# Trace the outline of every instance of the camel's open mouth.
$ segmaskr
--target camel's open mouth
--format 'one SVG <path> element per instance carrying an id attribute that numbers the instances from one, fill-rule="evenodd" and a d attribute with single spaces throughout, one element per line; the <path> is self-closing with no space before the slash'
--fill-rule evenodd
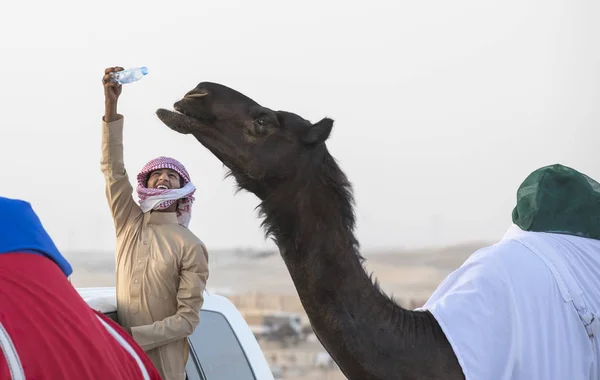
<path id="1" fill-rule="evenodd" d="M 174 110 L 173 112 L 190 117 L 192 117 L 186 110 L 177 103 L 174 106 Z"/>
<path id="2" fill-rule="evenodd" d="M 206 115 L 196 112 L 192 113 L 178 106 L 176 106 L 174 110 L 160 109 L 156 110 L 156 114 L 161 121 L 170 128 L 175 131 L 184 134 L 188 134 L 201 131 L 213 123 L 214 119 L 211 115 Z"/>
<path id="3" fill-rule="evenodd" d="M 170 128 L 175 131 L 181 133 L 185 134 L 192 133 L 194 129 L 195 119 L 181 113 L 165 109 L 157 109 L 156 114 L 161 121 Z"/>
<path id="4" fill-rule="evenodd" d="M 184 134 L 193 134 L 196 139 L 210 151 L 229 169 L 234 169 L 241 166 L 240 155 L 235 145 L 231 143 L 229 136 L 227 136 L 226 131 L 217 125 L 217 116 L 205 110 L 200 104 L 196 103 L 189 104 L 189 99 L 195 96 L 189 96 L 175 103 L 172 110 L 160 108 L 155 113 L 161 121 L 172 130 Z"/>

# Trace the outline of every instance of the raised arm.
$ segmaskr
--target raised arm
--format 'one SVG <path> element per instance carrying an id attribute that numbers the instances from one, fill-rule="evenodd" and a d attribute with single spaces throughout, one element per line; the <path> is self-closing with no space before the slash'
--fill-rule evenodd
<path id="1" fill-rule="evenodd" d="M 103 81 L 105 96 L 105 113 L 102 123 L 102 147 L 101 170 L 105 178 L 105 192 L 113 219 L 117 237 L 129 221 L 142 213 L 140 208 L 133 198 L 133 188 L 130 183 L 128 175 L 125 169 L 123 155 L 123 129 L 124 117 L 117 112 L 118 99 L 123 87 L 118 83 L 109 81 L 110 73 L 124 69 L 120 67 L 106 68 Z"/>

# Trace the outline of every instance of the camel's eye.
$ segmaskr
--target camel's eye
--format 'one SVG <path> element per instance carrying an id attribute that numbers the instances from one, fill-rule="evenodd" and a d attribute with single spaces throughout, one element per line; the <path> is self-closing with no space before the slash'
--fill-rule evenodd
<path id="1" fill-rule="evenodd" d="M 261 126 L 267 126 L 268 124 L 268 122 L 264 119 L 262 118 L 260 118 L 255 121 Z"/>
<path id="2" fill-rule="evenodd" d="M 253 131 L 252 131 L 254 135 L 261 136 L 267 135 L 269 131 L 269 122 L 264 118 L 259 118 L 255 120 Z"/>

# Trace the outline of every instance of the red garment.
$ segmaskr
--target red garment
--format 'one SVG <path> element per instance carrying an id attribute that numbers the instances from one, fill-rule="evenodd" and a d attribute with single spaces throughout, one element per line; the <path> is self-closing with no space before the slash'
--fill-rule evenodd
<path id="1" fill-rule="evenodd" d="M 138 362 L 134 358 L 100 321 L 99 317 L 123 338 L 135 352 L 143 364 L 150 380 L 161 380 L 160 376 L 146 354 L 124 330 L 110 319 L 90 308 L 80 296 L 55 263 L 43 256 L 30 253 L 0 253 L 0 335 L 2 326 L 12 341 L 27 380 L 44 380 L 48 379 L 73 380 L 77 379 L 96 380 L 140 380 L 144 378 Z M 7 360 L 0 349 L 0 380 L 11 379 Z"/>

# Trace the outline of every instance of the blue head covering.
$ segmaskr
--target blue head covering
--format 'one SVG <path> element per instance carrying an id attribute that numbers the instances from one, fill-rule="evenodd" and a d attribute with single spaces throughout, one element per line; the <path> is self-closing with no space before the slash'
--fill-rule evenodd
<path id="1" fill-rule="evenodd" d="M 43 255 L 54 261 L 60 268 L 67 277 L 72 274 L 72 269 L 68 261 L 63 257 L 46 231 L 37 215 L 34 211 L 29 203 L 24 201 L 0 197 L 0 254 L 14 252 L 31 252 Z"/>

